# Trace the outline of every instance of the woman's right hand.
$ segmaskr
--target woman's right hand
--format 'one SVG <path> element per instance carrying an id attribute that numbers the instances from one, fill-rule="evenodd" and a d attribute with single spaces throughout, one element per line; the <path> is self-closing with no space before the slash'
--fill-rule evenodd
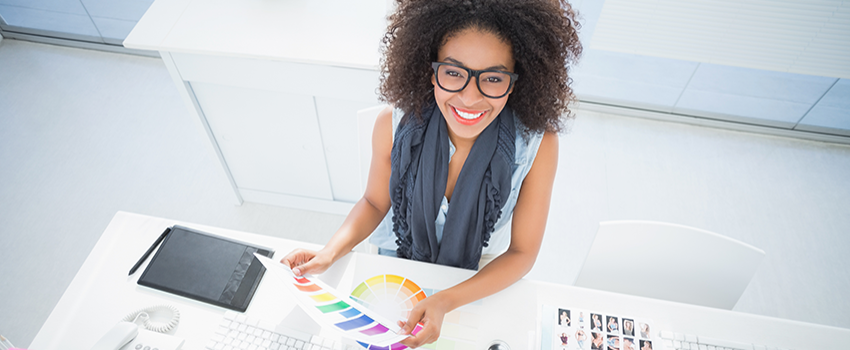
<path id="1" fill-rule="evenodd" d="M 322 250 L 318 252 L 304 249 L 296 249 L 284 257 L 280 262 L 288 267 L 292 269 L 293 273 L 298 276 L 309 273 L 312 274 L 320 274 L 328 269 L 334 262 L 330 254 Z"/>

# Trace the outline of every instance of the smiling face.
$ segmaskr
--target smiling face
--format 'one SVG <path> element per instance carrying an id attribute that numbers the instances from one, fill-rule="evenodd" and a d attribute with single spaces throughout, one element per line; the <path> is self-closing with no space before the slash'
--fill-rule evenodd
<path id="1" fill-rule="evenodd" d="M 432 80 L 436 102 L 446 121 L 451 139 L 455 144 L 463 140 L 474 141 L 478 136 L 495 118 L 503 109 L 507 102 L 509 94 L 496 99 L 486 97 L 481 94 L 473 77 L 465 88 L 458 92 L 447 92 L 438 86 L 433 75 Z M 437 61 L 454 64 L 474 70 L 494 69 L 510 72 L 514 72 L 514 62 L 510 45 L 495 35 L 472 27 L 450 36 L 438 51 Z"/>

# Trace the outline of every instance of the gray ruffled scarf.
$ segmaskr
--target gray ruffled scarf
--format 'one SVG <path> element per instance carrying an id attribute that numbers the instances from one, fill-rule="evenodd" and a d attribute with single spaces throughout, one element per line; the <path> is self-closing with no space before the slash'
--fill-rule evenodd
<path id="1" fill-rule="evenodd" d="M 515 126 L 512 111 L 506 107 L 500 114 L 477 138 L 462 168 L 453 191 L 451 205 L 447 214 L 441 242 L 437 242 L 435 221 L 447 186 L 449 155 L 449 141 L 446 123 L 439 109 L 433 101 L 422 113 L 422 121 L 409 112 L 403 117 L 396 131 L 391 157 L 390 189 L 393 212 L 393 230 L 396 235 L 399 257 L 451 266 L 477 270 L 483 247 L 486 247 L 511 189 L 512 168 L 515 156 Z"/>

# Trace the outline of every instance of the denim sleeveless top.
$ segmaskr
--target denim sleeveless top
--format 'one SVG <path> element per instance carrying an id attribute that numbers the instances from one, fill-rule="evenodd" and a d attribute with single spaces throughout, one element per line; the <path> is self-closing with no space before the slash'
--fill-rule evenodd
<path id="1" fill-rule="evenodd" d="M 496 223 L 487 247 L 483 248 L 482 254 L 500 254 L 507 250 L 510 243 L 512 215 L 516 204 L 520 188 L 534 161 L 544 133 L 529 133 L 523 137 L 523 133 L 527 130 L 518 118 L 514 118 L 516 127 L 516 150 L 515 163 L 512 168 L 511 189 L 510 195 L 502 210 L 500 218 Z M 386 250 L 397 251 L 396 237 L 392 229 L 392 207 L 389 212 L 372 234 L 369 241 L 380 248 Z M 439 212 L 436 219 L 436 231 L 438 243 L 441 239 L 449 205 L 447 198 L 443 197 Z M 393 135 L 404 113 L 401 109 L 394 109 L 392 115 L 392 124 Z M 449 140 L 450 150 L 450 156 L 454 155 L 455 147 Z"/>

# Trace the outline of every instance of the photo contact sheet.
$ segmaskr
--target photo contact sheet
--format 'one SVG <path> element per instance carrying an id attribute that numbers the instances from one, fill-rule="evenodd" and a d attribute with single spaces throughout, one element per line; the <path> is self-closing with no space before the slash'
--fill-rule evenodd
<path id="1" fill-rule="evenodd" d="M 653 328 L 650 321 L 644 318 L 621 314 L 600 312 L 575 308 L 558 307 L 543 305 L 541 309 L 540 330 L 540 350 L 651 350 L 655 341 L 651 336 Z"/>

